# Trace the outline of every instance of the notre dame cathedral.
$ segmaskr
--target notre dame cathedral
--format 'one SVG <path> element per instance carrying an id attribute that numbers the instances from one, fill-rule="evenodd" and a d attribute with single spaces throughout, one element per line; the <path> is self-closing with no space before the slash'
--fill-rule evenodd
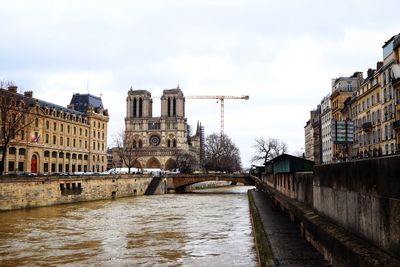
<path id="1" fill-rule="evenodd" d="M 185 117 L 185 98 L 179 86 L 175 89 L 165 89 L 161 97 L 161 116 L 153 117 L 153 103 L 151 93 L 146 90 L 133 90 L 132 88 L 128 91 L 127 102 L 127 111 L 125 121 L 125 135 L 134 138 L 134 146 L 142 148 L 142 153 L 135 165 L 135 167 L 149 168 L 172 169 L 177 165 L 175 164 L 176 156 L 180 153 L 189 153 L 193 155 L 200 161 L 203 155 L 203 148 L 204 133 L 203 128 L 198 122 L 196 132 L 192 137 L 189 126 Z"/>

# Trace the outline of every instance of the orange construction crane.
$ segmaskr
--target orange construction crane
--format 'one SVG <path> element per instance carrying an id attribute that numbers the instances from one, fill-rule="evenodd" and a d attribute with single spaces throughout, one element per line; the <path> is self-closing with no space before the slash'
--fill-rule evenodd
<path id="1" fill-rule="evenodd" d="M 212 95 L 199 95 L 195 96 L 187 96 L 184 98 L 189 99 L 216 99 L 220 101 L 221 105 L 220 115 L 221 119 L 221 135 L 225 134 L 224 133 L 224 100 L 227 99 L 240 99 L 249 100 L 249 96 L 248 95 L 236 96 L 217 95 L 212 96 Z"/>

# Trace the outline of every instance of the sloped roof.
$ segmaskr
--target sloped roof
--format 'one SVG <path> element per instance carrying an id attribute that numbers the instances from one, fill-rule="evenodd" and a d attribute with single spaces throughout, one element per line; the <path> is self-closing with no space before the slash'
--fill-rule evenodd
<path id="1" fill-rule="evenodd" d="M 103 108 L 103 104 L 101 98 L 99 97 L 88 94 L 74 94 L 71 100 L 70 104 L 73 105 L 74 110 L 81 112 L 86 113 L 89 105 L 92 105 L 94 109 L 95 108 Z"/>

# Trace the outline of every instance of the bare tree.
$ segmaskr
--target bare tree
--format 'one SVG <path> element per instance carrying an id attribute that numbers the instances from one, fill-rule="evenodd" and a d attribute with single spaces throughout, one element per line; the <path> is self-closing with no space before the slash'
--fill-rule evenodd
<path id="1" fill-rule="evenodd" d="M 286 152 L 287 152 L 288 148 L 286 143 L 280 140 L 275 138 L 271 138 L 265 139 L 264 137 L 260 137 L 255 139 L 255 143 L 253 146 L 256 150 L 254 155 L 252 159 L 252 162 L 258 162 L 262 161 L 263 163 L 264 164 L 274 158 Z"/>
<path id="2" fill-rule="evenodd" d="M 117 149 L 117 153 L 124 166 L 128 167 L 128 173 L 131 173 L 131 168 L 134 168 L 143 152 L 142 141 L 132 135 L 127 134 L 123 131 L 119 132 L 114 138 L 114 144 Z"/>
<path id="3" fill-rule="evenodd" d="M 179 169 L 181 173 L 192 173 L 198 166 L 198 162 L 193 154 L 186 152 L 182 152 L 178 154 L 176 158 L 176 165 Z"/>
<path id="4" fill-rule="evenodd" d="M 236 146 L 227 135 L 222 135 L 214 133 L 206 137 L 205 148 L 205 166 L 204 166 L 206 170 L 233 172 L 241 170 L 241 162 L 239 149 Z"/>
<path id="5" fill-rule="evenodd" d="M 23 96 L 13 92 L 0 88 L 0 123 L 1 127 L 0 132 L 0 141 L 2 145 L 2 157 L 0 167 L 0 171 L 3 175 L 5 167 L 4 164 L 6 162 L 8 149 L 11 142 L 15 140 L 18 136 L 21 140 L 25 138 L 25 130 L 34 120 L 34 115 L 31 111 L 29 105 L 25 100 Z M 17 88 L 17 87 L 9 83 L 9 88 L 14 89 L 16 93 Z M 0 87 L 3 87 L 4 82 L 0 82 Z"/>

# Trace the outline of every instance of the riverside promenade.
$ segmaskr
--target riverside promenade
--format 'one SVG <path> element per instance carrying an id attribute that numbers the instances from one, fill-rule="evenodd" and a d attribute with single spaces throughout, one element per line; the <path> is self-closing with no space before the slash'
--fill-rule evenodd
<path id="1" fill-rule="evenodd" d="M 262 223 L 263 228 L 269 244 L 267 244 L 268 248 L 270 260 L 265 263 L 261 262 L 261 265 L 272 266 L 331 266 L 305 239 L 301 237 L 299 226 L 293 223 L 286 214 L 277 209 L 274 209 L 271 201 L 263 191 L 251 190 L 250 192 Z"/>

